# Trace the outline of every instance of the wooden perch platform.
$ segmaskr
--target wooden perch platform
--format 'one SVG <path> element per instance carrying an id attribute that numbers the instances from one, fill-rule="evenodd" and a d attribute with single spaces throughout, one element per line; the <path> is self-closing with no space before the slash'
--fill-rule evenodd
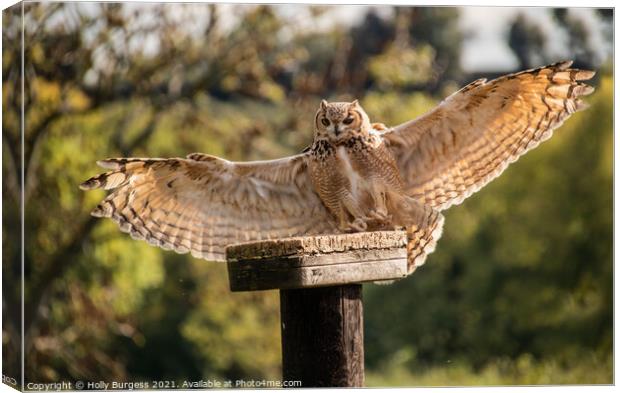
<path id="1" fill-rule="evenodd" d="M 274 289 L 306 288 L 398 279 L 404 278 L 407 274 L 406 247 L 406 233 L 402 231 L 381 231 L 350 234 L 287 238 L 278 240 L 258 241 L 234 245 L 227 248 L 228 270 L 231 291 L 248 291 Z"/>
<path id="2" fill-rule="evenodd" d="M 401 231 L 384 231 L 337 235 L 327 235 L 252 242 L 230 246 L 226 249 L 230 287 L 232 291 L 249 291 L 273 289 L 280 289 L 283 381 L 301 381 L 301 387 L 359 387 L 364 386 L 363 308 L 361 283 L 400 279 L 407 276 L 406 233 Z"/>

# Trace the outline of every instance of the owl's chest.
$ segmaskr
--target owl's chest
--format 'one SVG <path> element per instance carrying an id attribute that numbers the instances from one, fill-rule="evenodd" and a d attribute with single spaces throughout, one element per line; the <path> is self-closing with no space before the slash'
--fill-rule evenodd
<path id="1" fill-rule="evenodd" d="M 363 164 L 360 159 L 359 154 L 344 146 L 340 146 L 336 148 L 334 162 L 339 175 L 342 179 L 342 185 L 346 187 L 354 197 L 358 197 L 362 193 L 366 192 L 371 189 L 373 177 L 370 173 L 362 171 Z"/>
<path id="2" fill-rule="evenodd" d="M 389 157 L 384 156 L 380 146 L 359 142 L 330 147 L 322 157 L 316 159 L 312 168 L 313 180 L 320 195 L 333 195 L 348 191 L 355 197 L 361 197 L 381 185 L 390 185 L 398 177 L 395 166 L 390 164 Z"/>

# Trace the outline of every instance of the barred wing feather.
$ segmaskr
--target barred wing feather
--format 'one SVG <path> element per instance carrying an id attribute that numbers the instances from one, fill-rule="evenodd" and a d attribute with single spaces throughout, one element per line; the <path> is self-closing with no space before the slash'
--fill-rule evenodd
<path id="1" fill-rule="evenodd" d="M 336 223 L 312 188 L 307 168 L 307 155 L 302 154 L 278 160 L 250 162 L 232 162 L 204 154 L 194 153 L 186 159 L 176 158 L 166 159 L 132 158 L 108 159 L 97 163 L 110 171 L 87 180 L 80 187 L 86 190 L 100 188 L 113 190 L 92 212 L 93 216 L 113 218 L 122 231 L 130 233 L 133 238 L 146 240 L 153 245 L 183 253 L 189 252 L 196 257 L 219 261 L 225 261 L 225 247 L 230 244 L 264 239 L 337 232 Z"/>
<path id="2" fill-rule="evenodd" d="M 469 84 L 446 99 L 437 107 L 421 117 L 400 125 L 385 133 L 384 137 L 392 153 L 395 157 L 406 186 L 406 194 L 441 211 L 459 203 L 502 173 L 508 165 L 552 135 L 553 130 L 560 126 L 570 115 L 587 107 L 579 97 L 590 93 L 595 89 L 578 81 L 591 79 L 595 72 L 570 68 L 572 62 L 562 62 L 548 66 L 507 75 L 489 82 L 482 79 Z"/>

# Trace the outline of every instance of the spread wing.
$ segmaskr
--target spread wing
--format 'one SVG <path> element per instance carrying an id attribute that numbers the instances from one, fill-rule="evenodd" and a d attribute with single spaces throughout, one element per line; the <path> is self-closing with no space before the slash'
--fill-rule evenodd
<path id="1" fill-rule="evenodd" d="M 308 155 L 302 154 L 278 160 L 250 162 L 232 162 L 208 155 L 196 153 L 187 158 L 155 159 L 130 158 L 108 159 L 97 163 L 111 171 L 86 180 L 80 187 L 85 190 L 100 188 L 114 190 L 90 213 L 97 217 L 109 217 L 118 223 L 121 230 L 130 233 L 133 238 L 146 240 L 153 245 L 183 253 L 190 252 L 196 257 L 221 261 L 225 260 L 225 247 L 231 244 L 254 240 L 338 232 L 335 221 L 312 188 L 307 167 Z"/>
<path id="2" fill-rule="evenodd" d="M 591 79 L 595 72 L 569 68 L 572 62 L 562 62 L 548 66 L 507 75 L 489 82 L 478 80 L 466 86 L 446 99 L 438 106 L 423 116 L 395 127 L 383 135 L 396 160 L 407 189 L 407 194 L 441 211 L 460 202 L 501 174 L 508 165 L 552 135 L 552 131 L 559 126 L 573 113 L 587 107 L 578 97 L 589 94 L 595 89 L 578 81 Z"/>

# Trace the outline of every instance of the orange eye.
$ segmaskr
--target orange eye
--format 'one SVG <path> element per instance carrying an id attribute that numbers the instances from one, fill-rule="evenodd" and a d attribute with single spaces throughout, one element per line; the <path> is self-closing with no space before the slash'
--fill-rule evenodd
<path id="1" fill-rule="evenodd" d="M 348 125 L 352 123 L 354 119 L 352 118 L 354 117 L 351 116 L 347 117 L 347 118 L 343 120 L 343 124 Z"/>
<path id="2" fill-rule="evenodd" d="M 322 120 L 321 121 L 324 126 L 328 126 L 330 125 L 330 121 L 326 118 L 322 118 Z"/>

